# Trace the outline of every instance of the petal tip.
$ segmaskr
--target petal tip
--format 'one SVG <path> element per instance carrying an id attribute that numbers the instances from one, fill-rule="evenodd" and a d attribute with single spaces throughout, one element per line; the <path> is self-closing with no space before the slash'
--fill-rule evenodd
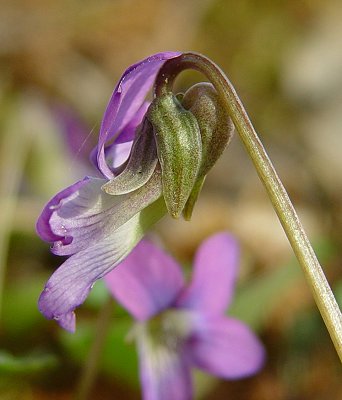
<path id="1" fill-rule="evenodd" d="M 76 327 L 76 319 L 75 314 L 72 310 L 71 312 L 65 314 L 61 316 L 58 316 L 54 317 L 54 320 L 64 329 L 71 333 L 75 333 Z"/>
<path id="2" fill-rule="evenodd" d="M 56 315 L 51 309 L 49 303 L 49 298 L 48 298 L 51 288 L 49 284 L 47 284 L 41 294 L 38 301 L 38 308 L 45 318 L 49 319 L 53 319 L 64 329 L 72 333 L 74 333 L 76 329 L 76 319 L 74 311 L 71 311 L 61 315 Z"/>

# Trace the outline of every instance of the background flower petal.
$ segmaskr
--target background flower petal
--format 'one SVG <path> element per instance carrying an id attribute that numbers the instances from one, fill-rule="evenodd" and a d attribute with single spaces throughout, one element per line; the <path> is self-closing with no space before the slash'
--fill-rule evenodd
<path id="1" fill-rule="evenodd" d="M 192 337 L 188 345 L 189 356 L 194 366 L 217 376 L 230 379 L 235 379 L 244 377 L 256 373 L 261 367 L 264 360 L 264 348 L 258 339 L 254 334 L 246 325 L 239 321 L 231 318 L 218 317 L 214 318 L 204 318 L 195 329 Z"/>
<path id="2" fill-rule="evenodd" d="M 105 159 L 105 144 L 119 134 L 132 119 L 143 105 L 145 101 L 145 97 L 152 86 L 159 70 L 165 61 L 172 58 L 176 57 L 181 53 L 175 52 L 162 52 L 149 57 L 133 65 L 126 70 L 119 81 L 110 99 L 102 121 L 99 137 L 97 159 L 97 164 L 100 171 L 109 179 L 113 178 L 114 174 L 108 166 Z"/>
<path id="3" fill-rule="evenodd" d="M 222 232 L 212 236 L 203 242 L 197 251 L 195 258 L 193 269 L 193 276 L 191 282 L 181 295 L 177 301 L 177 306 L 182 307 L 197 309 L 204 313 L 220 315 L 224 313 L 233 296 L 238 266 L 239 251 L 236 240 L 229 234 Z"/>
<path id="4" fill-rule="evenodd" d="M 160 344 L 153 343 L 148 332 L 142 332 L 141 328 L 138 337 L 138 348 L 140 368 L 140 377 L 143 395 L 143 400 L 190 400 L 192 397 L 192 388 L 190 370 L 186 359 L 181 351 L 176 351 Z"/>
<path id="5" fill-rule="evenodd" d="M 63 327 L 72 331 L 75 325 L 70 322 L 73 310 L 78 306 L 83 303 L 96 280 L 101 278 L 110 271 L 129 253 L 150 227 L 165 214 L 166 210 L 162 198 L 136 215 L 115 231 L 106 239 L 98 242 L 94 245 L 73 255 L 60 266 L 49 279 L 39 299 L 39 308 L 46 318 L 50 319 L 54 319 Z"/>
<path id="6" fill-rule="evenodd" d="M 141 321 L 149 318 L 171 305 L 184 284 L 182 272 L 179 266 L 173 258 L 148 240 L 142 240 L 119 266 L 105 277 L 106 284 L 113 295 L 133 316 L 136 319 Z"/>

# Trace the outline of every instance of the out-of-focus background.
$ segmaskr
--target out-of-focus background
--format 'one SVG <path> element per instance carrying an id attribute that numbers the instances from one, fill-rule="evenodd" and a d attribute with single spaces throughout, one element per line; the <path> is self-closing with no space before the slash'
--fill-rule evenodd
<path id="1" fill-rule="evenodd" d="M 37 309 L 37 299 L 46 279 L 61 262 L 35 234 L 35 221 L 46 201 L 60 189 L 92 172 L 86 157 L 96 140 L 103 112 L 116 81 L 127 66 L 153 53 L 168 50 L 192 50 L 203 53 L 219 64 L 234 84 L 300 215 L 338 299 L 342 301 L 342 156 L 342 8 L 339 0 L 238 1 L 210 0 L 84 0 L 0 0 L 0 366 L 0 399 L 72 399 L 93 338 L 98 314 L 107 297 L 104 286 L 98 282 L 87 302 L 78 310 L 78 330 L 74 335 L 63 332 L 54 322 L 44 320 Z M 263 188 L 237 135 L 231 145 L 209 175 L 191 222 L 173 221 L 167 216 L 153 232 L 179 261 L 189 264 L 196 248 L 204 238 L 219 230 L 229 230 L 241 242 L 241 264 L 237 295 L 229 313 L 247 322 L 261 337 L 267 349 L 267 361 L 263 370 L 254 377 L 234 382 L 218 380 L 195 372 L 196 399 L 225 399 L 320 400 L 342 398 L 340 364 L 297 263 Z M 92 399 L 140 399 L 135 347 L 123 340 L 131 325 L 130 318 L 119 307 L 115 307 Z M 199 74 L 186 72 L 177 81 L 179 88 L 186 88 L 200 78 Z"/>

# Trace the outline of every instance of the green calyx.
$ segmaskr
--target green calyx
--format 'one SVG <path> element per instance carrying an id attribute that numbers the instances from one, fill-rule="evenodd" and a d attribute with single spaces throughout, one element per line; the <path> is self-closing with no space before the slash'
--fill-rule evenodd
<path id="1" fill-rule="evenodd" d="M 167 93 L 167 94 L 156 98 L 152 103 L 147 113 L 147 117 L 153 126 L 157 148 L 158 158 L 161 166 L 162 172 L 163 194 L 168 211 L 174 218 L 178 218 L 181 214 L 193 188 L 200 168 L 202 155 L 202 146 L 200 130 L 196 118 L 191 112 L 184 109 L 173 93 Z"/>
<path id="2" fill-rule="evenodd" d="M 198 175 L 199 178 L 205 176 L 214 165 L 222 154 L 229 142 L 234 132 L 234 125 L 225 108 L 221 105 L 218 94 L 211 83 L 201 82 L 189 88 L 182 100 L 182 105 L 185 109 L 190 111 L 196 118 L 201 132 L 202 150 L 202 161 Z"/>
<path id="3" fill-rule="evenodd" d="M 168 212 L 177 219 L 183 212 L 184 219 L 189 220 L 205 179 L 206 175 L 221 155 L 233 134 L 233 124 L 228 114 L 221 105 L 216 91 L 210 83 L 201 83 L 191 87 L 184 95 L 175 95 L 171 92 L 157 96 L 152 103 L 147 113 L 147 118 L 153 127 L 154 136 L 156 141 L 158 157 L 161 166 L 162 174 L 163 193 Z"/>

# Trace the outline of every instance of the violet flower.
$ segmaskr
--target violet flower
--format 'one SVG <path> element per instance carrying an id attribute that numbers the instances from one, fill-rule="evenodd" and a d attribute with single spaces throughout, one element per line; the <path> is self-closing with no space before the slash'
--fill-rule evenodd
<path id="1" fill-rule="evenodd" d="M 104 185 L 121 172 L 130 153 L 137 128 L 141 122 L 148 106 L 145 98 L 152 86 L 159 70 L 166 61 L 181 54 L 173 51 L 154 55 L 128 68 L 121 77 L 110 99 L 102 121 L 97 148 L 93 154 L 93 160 L 102 176 L 101 178 L 86 177 L 60 192 L 49 201 L 43 210 L 37 222 L 37 232 L 43 240 L 52 243 L 52 252 L 57 255 L 70 256 L 55 272 L 48 281 L 39 299 L 39 309 L 46 318 L 56 320 L 64 328 L 70 331 L 75 331 L 75 320 L 74 309 L 84 301 L 96 280 L 101 278 L 115 267 L 134 247 L 153 223 L 159 219 L 167 212 L 162 197 L 161 169 L 154 168 L 144 184 L 118 195 L 109 194 L 103 189 Z"/>
<path id="2" fill-rule="evenodd" d="M 233 296 L 238 264 L 238 247 L 233 237 L 225 233 L 219 233 L 212 236 L 203 243 L 196 253 L 193 270 L 193 278 L 190 284 L 185 284 L 181 269 L 174 259 L 147 240 L 141 241 L 131 254 L 114 270 L 105 277 L 106 284 L 114 297 L 127 309 L 137 322 L 133 333 L 137 342 L 140 365 L 140 377 L 144 400 L 189 400 L 192 396 L 192 389 L 190 369 L 194 367 L 219 377 L 230 379 L 242 378 L 255 373 L 261 368 L 264 358 L 264 349 L 258 339 L 245 324 L 224 314 Z"/>

